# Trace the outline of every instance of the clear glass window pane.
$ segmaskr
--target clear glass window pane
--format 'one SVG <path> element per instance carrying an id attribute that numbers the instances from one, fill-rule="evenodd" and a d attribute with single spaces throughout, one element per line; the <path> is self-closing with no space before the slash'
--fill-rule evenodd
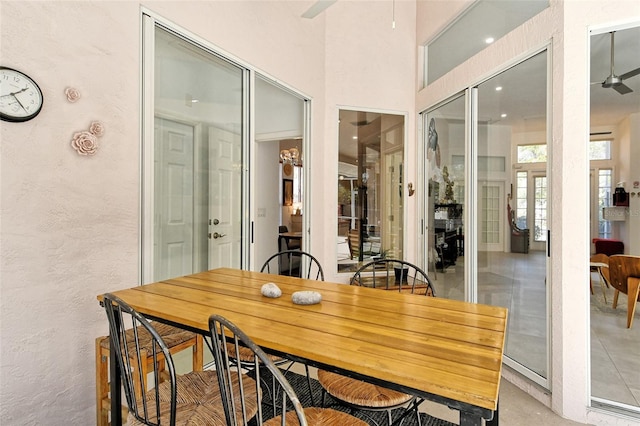
<path id="1" fill-rule="evenodd" d="M 470 7 L 451 25 L 442 33 L 425 47 L 425 85 L 433 82 L 457 66 L 465 61 L 546 8 L 550 5 L 548 0 L 507 1 L 501 0 L 478 0 Z"/>
<path id="2" fill-rule="evenodd" d="M 528 163 L 547 162 L 547 146 L 540 144 L 535 144 L 533 145 L 519 145 L 517 148 L 517 163 Z"/>
<path id="3" fill-rule="evenodd" d="M 611 222 L 603 219 L 603 207 L 609 207 L 611 204 L 612 182 L 612 169 L 600 169 L 598 173 L 598 220 L 599 238 L 611 238 Z"/>
<path id="4" fill-rule="evenodd" d="M 603 140 L 601 141 L 591 141 L 589 144 L 589 160 L 611 160 L 611 140 Z"/>
<path id="5" fill-rule="evenodd" d="M 535 196 L 534 225 L 535 229 L 534 236 L 535 241 L 547 241 L 547 181 L 546 177 L 537 177 L 534 179 L 535 191 Z"/>

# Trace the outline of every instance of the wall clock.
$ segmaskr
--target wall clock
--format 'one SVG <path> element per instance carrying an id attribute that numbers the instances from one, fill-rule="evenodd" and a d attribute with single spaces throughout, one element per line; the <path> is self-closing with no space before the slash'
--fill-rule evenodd
<path id="1" fill-rule="evenodd" d="M 42 92 L 35 81 L 25 74 L 15 69 L 4 67 L 0 67 L 0 119 L 11 122 L 22 122 L 27 121 L 37 116 L 41 111 L 43 104 L 43 97 Z"/>

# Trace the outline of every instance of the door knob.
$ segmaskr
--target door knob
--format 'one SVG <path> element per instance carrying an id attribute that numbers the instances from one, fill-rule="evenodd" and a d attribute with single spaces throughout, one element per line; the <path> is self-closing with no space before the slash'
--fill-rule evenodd
<path id="1" fill-rule="evenodd" d="M 218 219 L 214 219 L 213 221 L 213 225 L 217 225 L 219 224 L 219 220 Z"/>
<path id="2" fill-rule="evenodd" d="M 217 233 L 219 232 L 214 232 L 213 234 L 213 238 L 215 239 L 224 237 L 227 234 Z"/>

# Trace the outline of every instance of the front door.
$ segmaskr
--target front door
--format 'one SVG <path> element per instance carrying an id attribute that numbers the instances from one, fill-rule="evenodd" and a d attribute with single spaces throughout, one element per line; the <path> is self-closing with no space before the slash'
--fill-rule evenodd
<path id="1" fill-rule="evenodd" d="M 221 267 L 240 267 L 241 239 L 241 214 L 240 210 L 241 178 L 240 171 L 235 165 L 241 164 L 241 152 L 240 135 L 223 129 L 211 128 L 209 132 L 210 165 L 211 169 L 209 187 L 209 269 Z"/>

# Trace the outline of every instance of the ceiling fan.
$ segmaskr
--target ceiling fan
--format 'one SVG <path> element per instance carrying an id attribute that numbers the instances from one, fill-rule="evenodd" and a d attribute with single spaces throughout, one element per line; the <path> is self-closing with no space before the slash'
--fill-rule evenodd
<path id="1" fill-rule="evenodd" d="M 633 90 L 624 84 L 623 80 L 630 78 L 636 75 L 640 74 L 640 67 L 625 73 L 619 76 L 615 75 L 614 70 L 614 35 L 615 31 L 610 32 L 611 46 L 611 58 L 610 73 L 604 81 L 592 83 L 593 84 L 600 84 L 604 88 L 612 88 L 622 95 L 633 92 Z"/>

